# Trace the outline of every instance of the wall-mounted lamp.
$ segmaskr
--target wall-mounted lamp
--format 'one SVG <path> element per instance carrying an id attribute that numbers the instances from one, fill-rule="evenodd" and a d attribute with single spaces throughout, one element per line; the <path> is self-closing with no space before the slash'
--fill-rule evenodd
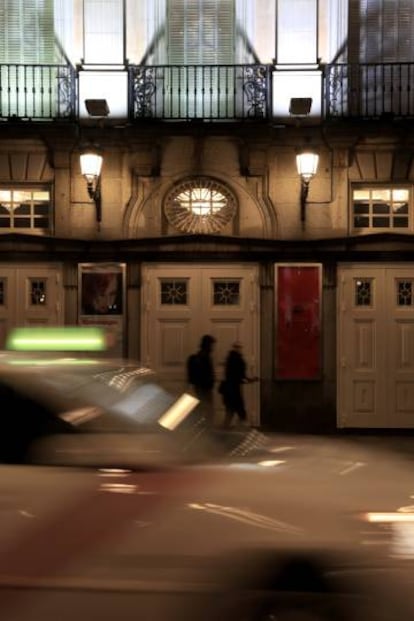
<path id="1" fill-rule="evenodd" d="M 311 150 L 307 150 L 297 154 L 296 159 L 297 171 L 301 178 L 301 196 L 300 194 L 301 221 L 304 222 L 306 218 L 306 205 L 309 188 L 309 183 L 317 171 L 319 160 L 319 155 Z"/>
<path id="2" fill-rule="evenodd" d="M 96 210 L 96 219 L 99 225 L 102 219 L 101 198 L 100 177 L 103 158 L 100 154 L 92 149 L 83 152 L 80 156 L 80 162 L 81 172 L 87 182 L 87 188 L 90 198 L 94 201 Z"/>

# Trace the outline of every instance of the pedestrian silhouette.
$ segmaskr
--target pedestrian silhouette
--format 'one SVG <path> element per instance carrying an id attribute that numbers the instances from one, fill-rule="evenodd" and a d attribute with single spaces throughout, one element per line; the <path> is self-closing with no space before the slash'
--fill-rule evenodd
<path id="1" fill-rule="evenodd" d="M 187 381 L 192 387 L 196 396 L 200 400 L 201 406 L 201 410 L 208 423 L 212 423 L 214 414 L 213 405 L 214 401 L 213 396 L 213 392 L 215 381 L 215 376 L 213 358 L 212 354 L 216 339 L 212 336 L 206 333 L 201 339 L 199 349 L 197 352 L 190 355 L 187 360 Z"/>
<path id="2" fill-rule="evenodd" d="M 242 425 L 247 425 L 247 415 L 243 392 L 243 385 L 250 382 L 257 381 L 258 377 L 247 377 L 247 367 L 246 362 L 242 354 L 242 344 L 237 341 L 233 345 L 226 358 L 225 364 L 224 379 L 220 384 L 219 389 L 222 396 L 225 412 L 224 428 L 230 428 L 235 413 Z"/>

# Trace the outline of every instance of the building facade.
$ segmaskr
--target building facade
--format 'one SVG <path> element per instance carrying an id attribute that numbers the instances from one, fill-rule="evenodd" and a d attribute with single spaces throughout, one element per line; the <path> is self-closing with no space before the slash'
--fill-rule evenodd
<path id="1" fill-rule="evenodd" d="M 113 335 L 111 354 L 139 358 L 179 387 L 185 387 L 185 362 L 205 332 L 217 337 L 215 360 L 219 380 L 227 351 L 234 340 L 242 340 L 250 373 L 261 380 L 246 387 L 250 423 L 276 430 L 319 431 L 353 428 L 414 428 L 414 255 L 413 154 L 414 0 L 0 0 L 0 20 L 5 34 L 0 46 L 0 347 L 12 327 L 23 325 L 104 325 Z M 96 177 L 84 178 L 79 157 L 87 151 L 100 154 L 103 166 Z M 319 155 L 318 168 L 309 176 L 298 174 L 297 156 L 305 151 Z M 217 423 L 224 415 L 217 393 Z"/>

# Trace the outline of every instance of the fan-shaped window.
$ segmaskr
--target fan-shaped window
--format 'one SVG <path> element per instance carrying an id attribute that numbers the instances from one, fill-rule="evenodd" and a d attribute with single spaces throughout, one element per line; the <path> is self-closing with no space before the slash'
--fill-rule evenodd
<path id="1" fill-rule="evenodd" d="M 220 231 L 233 219 L 236 212 L 236 201 L 229 189 L 218 181 L 207 177 L 199 177 L 185 180 L 174 187 L 166 197 L 165 206 L 165 214 L 170 224 L 179 231 L 187 233 L 215 233 Z"/>

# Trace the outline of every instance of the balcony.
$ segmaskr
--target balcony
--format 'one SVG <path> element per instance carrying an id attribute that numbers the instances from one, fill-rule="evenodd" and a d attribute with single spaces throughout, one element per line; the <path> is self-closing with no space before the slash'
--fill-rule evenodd
<path id="1" fill-rule="evenodd" d="M 360 119 L 393 118 L 414 118 L 414 91 L 411 87 L 414 82 L 414 63 L 355 63 L 326 65 L 324 69 L 325 118 Z"/>
<path id="2" fill-rule="evenodd" d="M 76 82 L 76 71 L 71 65 L 34 65 L 0 64 L 0 120 L 28 120 L 39 121 L 65 119 L 76 119 L 77 109 Z"/>
<path id="3" fill-rule="evenodd" d="M 131 120 L 148 119 L 179 120 L 187 121 L 198 119 L 208 121 L 228 121 L 254 119 L 266 120 L 270 118 L 270 77 L 271 69 L 269 65 L 255 64 L 257 65 L 217 65 L 129 66 L 129 114 Z"/>
<path id="4" fill-rule="evenodd" d="M 277 121 L 277 82 L 274 77 L 284 71 L 265 64 L 248 65 L 127 65 L 128 88 L 124 101 L 128 101 L 128 120 L 132 123 L 143 121 L 191 121 L 195 120 L 215 122 L 250 121 Z M 394 118 L 409 119 L 414 118 L 414 63 L 348 63 L 321 66 L 323 87 L 322 119 L 331 120 Z M 20 120 L 41 121 L 62 120 L 77 121 L 79 117 L 78 72 L 72 65 L 30 65 L 0 64 L 0 120 Z"/>

